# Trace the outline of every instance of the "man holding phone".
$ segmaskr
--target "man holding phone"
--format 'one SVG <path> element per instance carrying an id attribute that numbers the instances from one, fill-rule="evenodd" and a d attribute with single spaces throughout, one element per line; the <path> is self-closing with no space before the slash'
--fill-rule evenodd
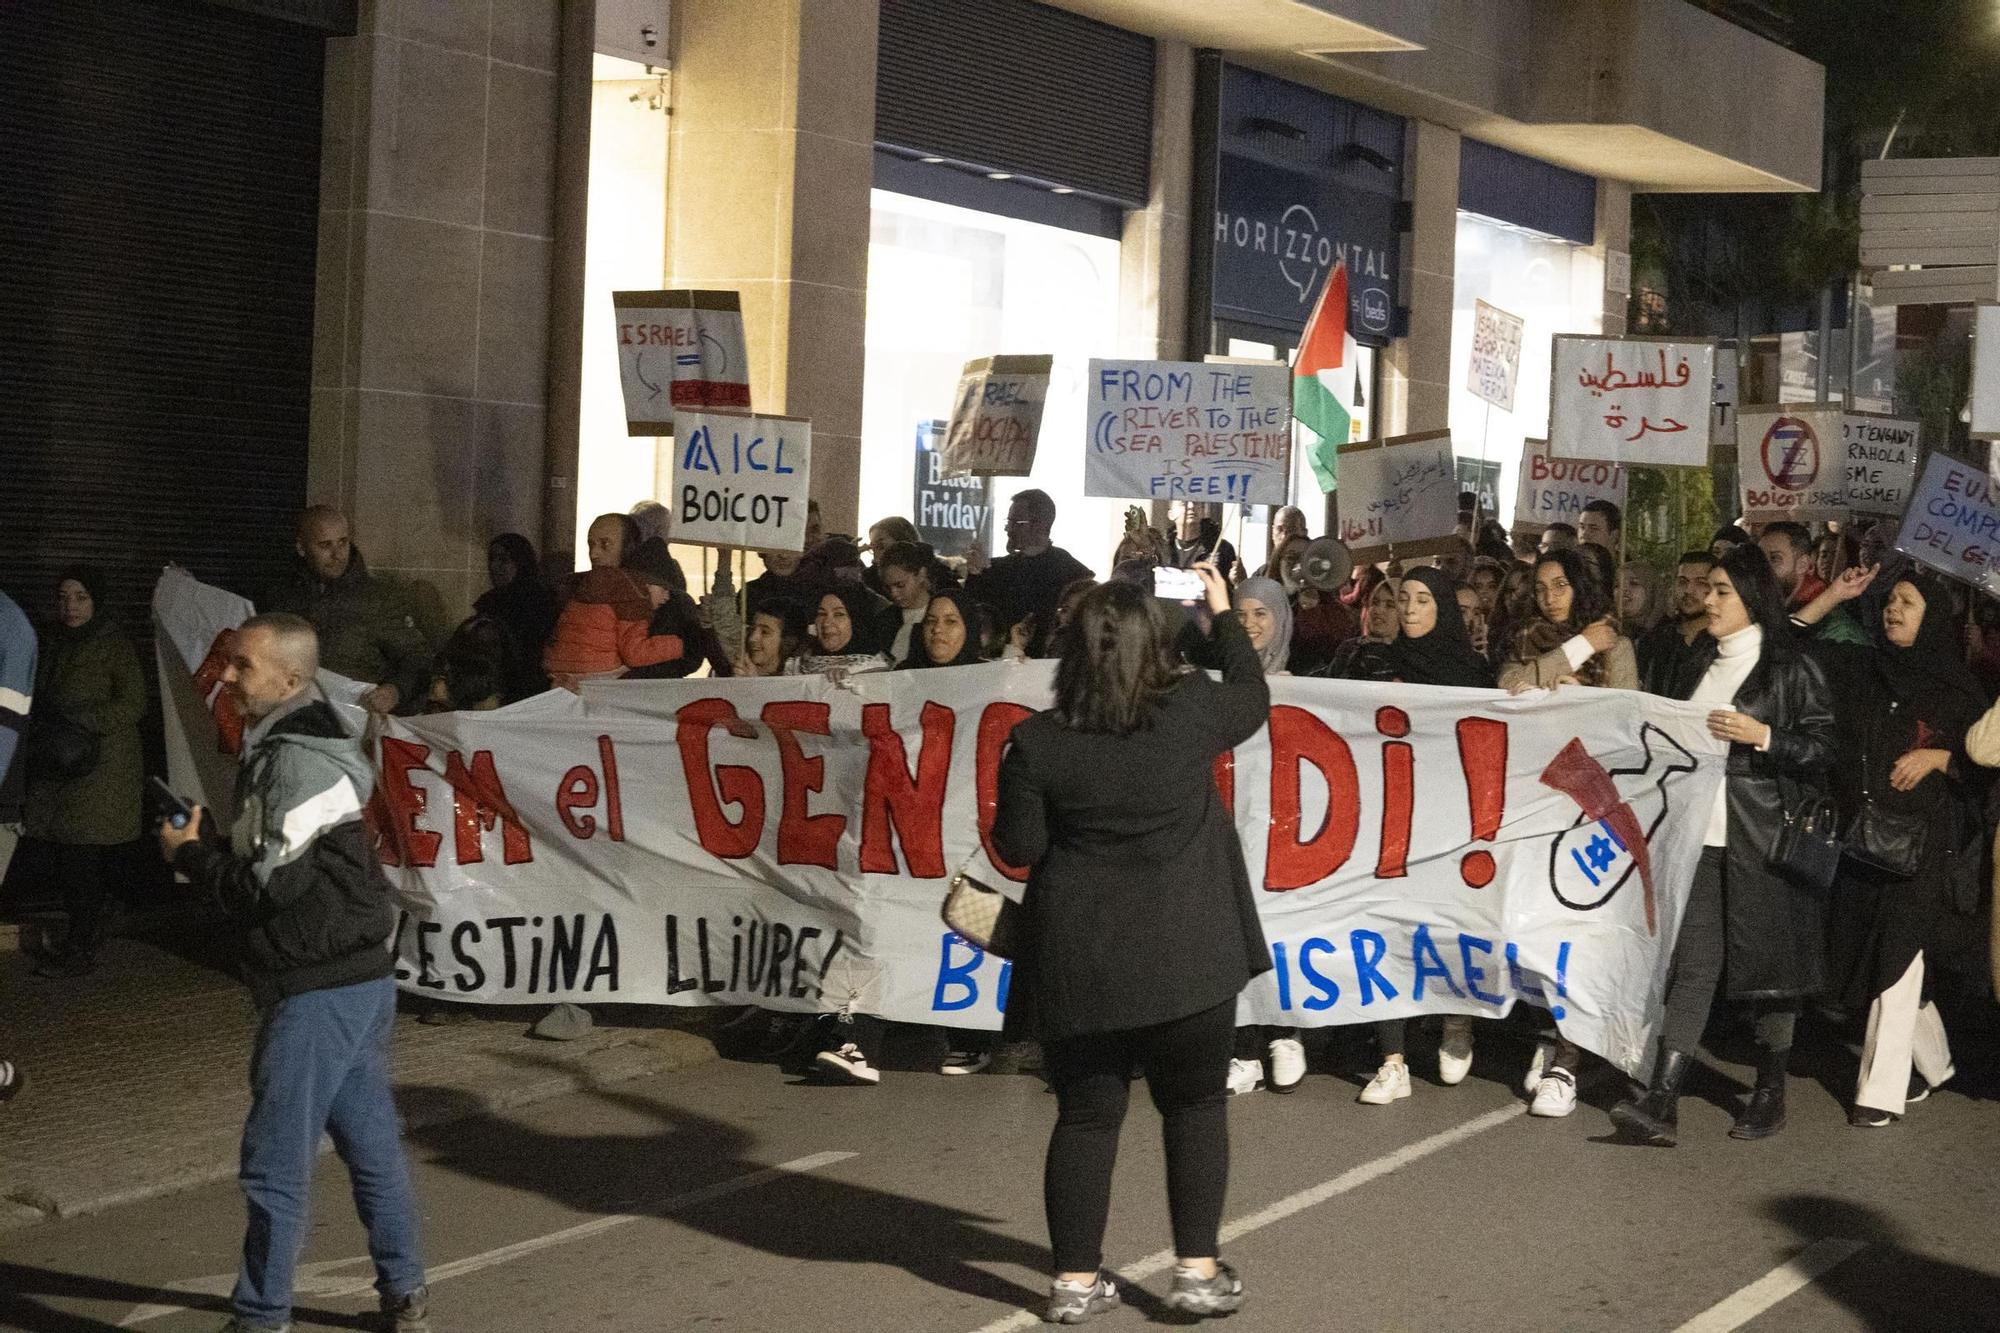
<path id="1" fill-rule="evenodd" d="M 250 1215 L 228 1333 L 282 1333 L 290 1328 L 294 1273 L 309 1227 L 306 1207 L 319 1137 L 327 1131 L 353 1177 L 356 1202 L 369 1235 L 385 1327 L 400 1333 L 430 1333 L 416 1203 L 389 1083 L 388 1046 L 395 1005 L 390 892 L 361 815 L 375 781 L 366 754 L 314 688 L 319 643 L 312 625 L 297 616 L 275 613 L 255 616 L 240 628 L 222 679 L 248 723 L 237 781 L 237 816 L 226 845 L 205 835 L 205 810 L 193 806 L 184 827 L 169 819 L 158 833 L 163 856 L 228 917 L 236 933 L 241 965 L 261 1014 L 250 1073 L 254 1100 L 244 1130 L 240 1176 Z"/>

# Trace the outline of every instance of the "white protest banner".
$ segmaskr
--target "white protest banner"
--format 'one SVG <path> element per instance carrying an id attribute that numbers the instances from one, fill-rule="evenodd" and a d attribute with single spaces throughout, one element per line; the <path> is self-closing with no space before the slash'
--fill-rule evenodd
<path id="1" fill-rule="evenodd" d="M 1844 518 L 1847 512 L 1846 451 L 1843 441 L 1843 414 L 1838 407 L 1806 405 L 1744 406 L 1738 416 L 1738 477 L 1744 515 L 1753 521 L 1787 520 L 1804 521 Z"/>
<path id="2" fill-rule="evenodd" d="M 961 376 L 955 405 L 940 453 L 945 476 L 1030 476 L 1054 359 L 1048 355 L 990 356 L 967 362 Z"/>
<path id="3" fill-rule="evenodd" d="M 804 550 L 809 492 L 811 424 L 803 419 L 730 413 L 685 411 L 681 415 L 673 456 L 672 490 L 673 534 L 676 541 L 781 551 Z"/>
<path id="4" fill-rule="evenodd" d="M 386 719 L 375 742 L 379 782 L 369 810 L 399 906 L 397 978 L 414 993 L 488 1003 L 627 1002 L 859 1010 L 902 1021 L 996 1028 L 1012 968 L 946 931 L 938 916 L 950 876 L 964 862 L 999 885 L 1022 877 L 981 850 L 1005 741 L 1016 720 L 1050 702 L 1053 662 L 857 675 L 836 689 L 823 676 L 614 682 L 488 711 Z M 1579 690 L 1525 695 L 1276 677 L 1269 725 L 1219 766 L 1276 968 L 1243 992 L 1240 1022 L 1326 1025 L 1445 1012 L 1501 1016 L 1520 1000 L 1550 1008 L 1564 1034 L 1631 1072 L 1650 1060 L 1672 948 L 1726 752 L 1705 730 L 1706 708 L 1631 691 Z M 1161 921 L 1159 938 L 1129 941 L 1132 948 L 1171 948 L 1176 922 Z"/>
<path id="5" fill-rule="evenodd" d="M 1920 451 L 1921 421 L 1850 412 L 1842 416 L 1845 450 L 1844 483 L 1849 509 L 1857 513 L 1900 515 L 1908 505 Z"/>
<path id="6" fill-rule="evenodd" d="M 1713 400 L 1716 390 L 1714 367 L 1716 348 L 1713 341 L 1682 341 L 1558 334 L 1553 338 L 1550 450 L 1552 457 L 1598 459 L 1626 464 L 1707 466 Z"/>
<path id="7" fill-rule="evenodd" d="M 1597 460 L 1551 459 L 1546 440 L 1526 440 L 1518 473 L 1518 486 L 1514 522 L 1517 527 L 1540 528 L 1559 522 L 1576 526 L 1585 505 L 1597 500 L 1609 500 L 1623 511 L 1627 502 L 1627 474 L 1620 464 Z"/>
<path id="8" fill-rule="evenodd" d="M 1337 532 L 1358 564 L 1390 558 L 1420 556 L 1441 550 L 1456 533 L 1458 484 L 1455 458 L 1448 430 L 1356 442 L 1339 450 L 1340 487 L 1336 494 Z"/>
<path id="9" fill-rule="evenodd" d="M 1519 366 L 1524 320 L 1477 299 L 1468 382 L 1470 392 L 1506 412 L 1513 412 Z"/>
<path id="10" fill-rule="evenodd" d="M 1995 595 L 2000 595 L 2000 495 L 1985 471 L 1940 453 L 1931 455 L 1904 517 L 1894 546 L 1917 561 Z"/>
<path id="11" fill-rule="evenodd" d="M 630 436 L 674 434 L 675 411 L 692 407 L 748 411 L 751 406 L 746 348 L 739 293 L 732 291 L 669 290 L 613 292 L 613 304 L 617 319 L 621 382 Z"/>
<path id="12" fill-rule="evenodd" d="M 1269 504 L 1287 504 L 1291 439 L 1291 373 L 1284 363 L 1119 361 L 1093 359 L 1089 362 L 1085 494 L 1094 497 L 1163 500 L 1181 499 Z"/>

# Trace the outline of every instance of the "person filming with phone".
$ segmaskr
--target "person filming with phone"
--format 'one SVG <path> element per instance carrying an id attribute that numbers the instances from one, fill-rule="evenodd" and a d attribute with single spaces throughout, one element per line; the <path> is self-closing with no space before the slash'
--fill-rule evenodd
<path id="1" fill-rule="evenodd" d="M 428 1333 L 427 1292 L 417 1233 L 417 1205 L 389 1082 L 389 1037 L 394 1014 L 391 893 L 361 815 L 375 781 L 366 753 L 315 688 L 319 639 L 301 617 L 278 613 L 255 616 L 238 629 L 222 680 L 248 723 L 238 774 L 235 821 L 225 842 L 211 834 L 199 805 L 162 824 L 158 837 L 163 857 L 227 917 L 261 1020 L 251 1060 L 252 1103 L 243 1134 L 240 1176 L 249 1216 L 230 1332 L 289 1329 L 295 1270 L 310 1224 L 306 1209 L 319 1137 L 326 1131 L 351 1173 L 357 1207 L 367 1229 L 385 1327 L 400 1333 Z"/>

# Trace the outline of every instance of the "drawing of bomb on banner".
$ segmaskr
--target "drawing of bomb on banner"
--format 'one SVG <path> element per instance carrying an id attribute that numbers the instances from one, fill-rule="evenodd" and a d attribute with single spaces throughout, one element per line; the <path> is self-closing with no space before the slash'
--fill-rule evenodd
<path id="1" fill-rule="evenodd" d="M 1542 773 L 1541 782 L 1575 800 L 1580 810 L 1575 826 L 1556 839 L 1549 853 L 1549 885 L 1559 903 L 1578 911 L 1593 911 L 1606 905 L 1637 876 L 1642 892 L 1648 934 L 1658 935 L 1659 913 L 1651 841 L 1669 814 L 1674 780 L 1696 770 L 1695 756 L 1660 728 L 1649 723 L 1641 725 L 1639 736 L 1644 763 L 1636 767 L 1608 769 L 1588 753 L 1580 740 L 1572 739 Z"/>

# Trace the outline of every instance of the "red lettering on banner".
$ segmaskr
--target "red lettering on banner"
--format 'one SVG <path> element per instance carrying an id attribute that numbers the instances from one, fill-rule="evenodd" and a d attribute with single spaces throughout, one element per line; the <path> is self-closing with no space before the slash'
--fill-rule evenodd
<path id="1" fill-rule="evenodd" d="M 218 753 L 240 756 L 245 725 L 237 699 L 223 684 L 223 677 L 237 643 L 237 630 L 229 629 L 219 633 L 193 677 L 196 694 L 210 711 L 216 725 Z"/>
<path id="2" fill-rule="evenodd" d="M 985 851 L 996 868 L 1007 877 L 1017 882 L 1025 882 L 1028 871 L 1011 866 L 1002 860 L 993 846 L 991 832 L 997 807 L 997 782 L 1002 755 L 1012 731 L 1019 722 L 1033 714 L 1033 710 L 1021 704 L 1003 701 L 990 704 L 982 711 L 978 728 L 975 767 L 978 828 Z"/>
<path id="3" fill-rule="evenodd" d="M 1377 709 L 1375 722 L 1379 733 L 1392 739 L 1382 744 L 1384 806 L 1381 822 L 1380 844 L 1375 873 L 1378 878 L 1406 878 L 1414 804 L 1414 747 L 1404 740 L 1411 730 L 1408 713 L 1391 705 Z"/>
<path id="4" fill-rule="evenodd" d="M 469 765 L 456 750 L 448 755 L 445 776 L 452 789 L 456 855 L 459 865 L 481 863 L 484 858 L 482 833 L 502 823 L 503 859 L 507 866 L 533 862 L 531 837 L 507 798 L 490 751 L 476 751 Z"/>
<path id="5" fill-rule="evenodd" d="M 605 791 L 607 831 L 612 842 L 622 842 L 624 838 L 622 815 L 622 798 L 614 746 L 609 735 L 601 733 L 597 741 Z"/>
<path id="6" fill-rule="evenodd" d="M 561 781 L 555 802 L 558 815 L 567 831 L 575 838 L 586 840 L 593 836 L 597 826 L 595 818 L 590 815 L 575 815 L 573 811 L 594 809 L 600 794 L 596 772 L 587 765 L 578 765 L 568 770 Z"/>
<path id="7" fill-rule="evenodd" d="M 710 735 L 716 725 L 740 721 L 733 705 L 724 698 L 708 698 L 685 705 L 676 712 L 678 739 L 687 791 L 699 841 L 705 850 L 722 859 L 744 859 L 756 850 L 766 821 L 763 781 L 754 768 L 740 765 L 716 765 L 711 782 Z M 741 817 L 732 822 L 722 805 L 738 805 Z"/>
<path id="8" fill-rule="evenodd" d="M 934 702 L 925 702 L 920 715 L 922 741 L 916 777 L 913 782 L 903 741 L 891 723 L 888 704 L 868 704 L 863 707 L 862 730 L 870 745 L 864 792 L 860 867 L 865 873 L 898 874 L 894 842 L 900 841 L 909 875 L 918 878 L 942 878 L 946 873 L 942 842 L 942 818 L 955 724 L 955 710 Z"/>
<path id="9" fill-rule="evenodd" d="M 1349 858 L 1356 842 L 1359 820 L 1359 776 L 1347 742 L 1322 720 L 1302 708 L 1280 704 L 1271 709 L 1269 729 L 1271 756 L 1270 829 L 1264 888 L 1268 891 L 1289 891 L 1331 877 Z M 1310 838 L 1300 838 L 1301 806 L 1299 764 L 1304 761 L 1318 768 L 1327 785 L 1329 797 L 1325 820 Z"/>
<path id="10" fill-rule="evenodd" d="M 797 701 L 774 701 L 765 705 L 761 718 L 772 730 L 782 765 L 783 799 L 778 835 L 778 861 L 788 865 L 814 865 L 837 870 L 837 847 L 848 822 L 843 814 L 809 814 L 808 797 L 823 790 L 825 757 L 804 755 L 797 733 L 830 736 L 830 706 L 823 702 Z"/>
<path id="11" fill-rule="evenodd" d="M 378 856 L 389 866 L 435 867 L 443 838 L 441 832 L 420 828 L 417 821 L 427 810 L 428 793 L 409 779 L 410 772 L 423 768 L 430 747 L 386 735 L 380 741 L 380 779 L 376 793 L 381 803 L 377 816 Z"/>

